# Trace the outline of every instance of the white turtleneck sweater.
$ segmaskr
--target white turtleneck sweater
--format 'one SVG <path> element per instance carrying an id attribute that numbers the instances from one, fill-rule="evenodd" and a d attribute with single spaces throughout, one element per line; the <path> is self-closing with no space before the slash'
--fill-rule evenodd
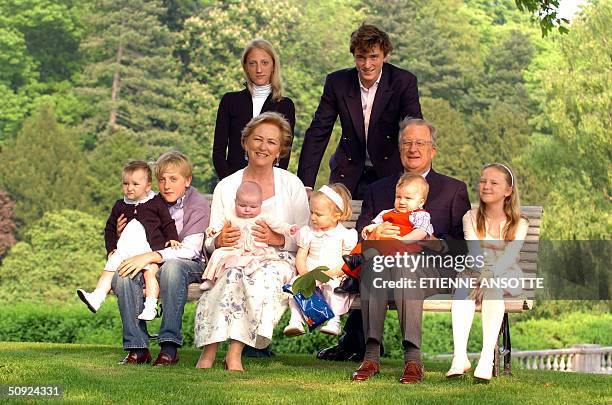
<path id="1" fill-rule="evenodd" d="M 261 86 L 254 85 L 253 88 L 252 100 L 253 108 L 253 117 L 258 116 L 261 112 L 264 103 L 270 93 L 272 88 L 271 84 L 267 84 L 269 85 Z"/>

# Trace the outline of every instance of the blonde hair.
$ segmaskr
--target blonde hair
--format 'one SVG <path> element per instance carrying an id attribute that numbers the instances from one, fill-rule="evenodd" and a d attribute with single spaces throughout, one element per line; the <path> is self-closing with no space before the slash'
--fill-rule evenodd
<path id="1" fill-rule="evenodd" d="M 292 131 L 289 123 L 281 113 L 271 112 L 265 112 L 251 119 L 243 129 L 241 135 L 241 145 L 246 152 L 246 148 L 245 146 L 247 138 L 251 136 L 255 129 L 262 124 L 266 123 L 275 125 L 279 129 L 281 134 L 280 143 L 280 158 L 288 156 L 291 150 L 292 140 Z"/>
<path id="2" fill-rule="evenodd" d="M 328 186 L 338 194 L 339 194 L 342 199 L 344 209 L 342 210 L 328 197 L 321 191 L 314 192 L 310 199 L 315 198 L 323 197 L 327 200 L 334 206 L 336 211 L 341 214 L 339 221 L 345 221 L 350 219 L 352 215 L 351 199 L 351 195 L 349 190 L 341 183 L 335 183 Z"/>
<path id="3" fill-rule="evenodd" d="M 272 58 L 273 68 L 270 80 L 270 82 L 272 89 L 272 99 L 276 102 L 281 101 L 283 97 L 282 94 L 281 69 L 279 57 L 270 43 L 263 39 L 258 38 L 252 40 L 246 45 L 241 58 L 244 74 L 247 80 L 247 86 L 252 95 L 254 86 L 249 76 L 246 61 L 249 53 L 254 49 L 259 49 L 267 53 Z"/>
<path id="4" fill-rule="evenodd" d="M 504 199 L 504 204 L 503 208 L 506 218 L 505 228 L 501 230 L 500 236 L 506 241 L 510 241 L 514 240 L 521 218 L 526 218 L 520 214 L 520 203 L 519 192 L 516 178 L 508 166 L 498 163 L 485 165 L 481 170 L 481 174 L 485 169 L 494 168 L 504 175 L 507 185 L 512 188 L 511 194 Z M 476 231 L 479 238 L 485 238 L 486 232 L 486 205 L 481 198 L 476 217 Z"/>
<path id="5" fill-rule="evenodd" d="M 254 195 L 258 200 L 261 204 L 263 192 L 260 186 L 258 183 L 251 181 L 243 181 L 238 188 L 236 192 L 236 201 L 240 193 L 241 196 L 245 194 L 250 195 Z"/>
<path id="6" fill-rule="evenodd" d="M 157 179 L 160 179 L 163 173 L 170 167 L 177 168 L 182 176 L 186 178 L 192 177 L 192 165 L 188 158 L 184 154 L 177 150 L 173 150 L 164 153 L 159 157 L 155 164 L 155 175 Z"/>
<path id="7" fill-rule="evenodd" d="M 405 187 L 411 184 L 416 184 L 421 192 L 421 197 L 426 201 L 428 196 L 429 190 L 429 185 L 423 176 L 417 174 L 411 173 L 404 173 L 399 179 L 396 185 L 396 190 L 400 188 Z"/>
<path id="8" fill-rule="evenodd" d="M 141 170 L 145 171 L 147 176 L 147 180 L 150 184 L 152 181 L 152 172 L 150 167 L 148 163 L 144 161 L 131 161 L 123 167 L 123 174 L 131 174 L 136 171 Z"/>

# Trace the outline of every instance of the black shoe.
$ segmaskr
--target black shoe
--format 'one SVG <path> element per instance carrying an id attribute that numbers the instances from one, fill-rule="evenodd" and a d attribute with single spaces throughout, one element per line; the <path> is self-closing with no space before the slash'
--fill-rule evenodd
<path id="1" fill-rule="evenodd" d="M 334 293 L 341 294 L 358 294 L 360 291 L 359 284 L 359 280 L 349 276 L 346 276 L 339 286 L 334 289 Z"/>
<path id="2" fill-rule="evenodd" d="M 322 349 L 317 353 L 317 358 L 322 360 L 337 361 L 361 361 L 365 355 L 363 353 L 349 352 L 347 351 L 339 345 L 331 347 Z"/>
<path id="3" fill-rule="evenodd" d="M 349 361 L 358 362 L 362 362 L 364 359 L 364 353 L 358 353 L 356 352 L 349 356 L 347 360 Z"/>
<path id="4" fill-rule="evenodd" d="M 265 348 L 261 349 L 257 349 L 253 347 L 249 346 L 245 346 L 242 353 L 243 356 L 253 358 L 270 358 L 275 356 L 275 353 L 270 350 L 269 346 Z"/>
<path id="5" fill-rule="evenodd" d="M 366 261 L 364 256 L 360 253 L 354 253 L 356 254 L 348 255 L 343 255 L 342 258 L 343 260 L 349 268 L 349 269 L 353 270 L 361 265 Z"/>

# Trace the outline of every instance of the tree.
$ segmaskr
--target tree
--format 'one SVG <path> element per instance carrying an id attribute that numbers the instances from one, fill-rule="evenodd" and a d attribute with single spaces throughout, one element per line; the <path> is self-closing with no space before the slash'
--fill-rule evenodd
<path id="1" fill-rule="evenodd" d="M 531 14 L 537 13 L 542 36 L 546 36 L 550 32 L 556 27 L 561 34 L 568 33 L 569 29 L 565 26 L 569 24 L 569 20 L 558 16 L 559 0 L 515 0 L 517 7 L 522 11 L 527 11 Z"/>
<path id="2" fill-rule="evenodd" d="M 103 221 L 82 212 L 71 210 L 49 211 L 23 235 L 23 239 L 9 250 L 0 268 L 0 301 L 9 302 L 30 300 L 39 302 L 64 301 L 75 296 L 75 288 L 93 286 L 103 269 L 105 252 L 102 234 Z"/>
<path id="3" fill-rule="evenodd" d="M 368 21 L 383 28 L 388 33 L 395 48 L 390 60 L 398 65 L 415 73 L 419 81 L 419 90 L 423 96 L 446 100 L 455 108 L 460 107 L 461 101 L 471 90 L 476 79 L 482 74 L 482 63 L 478 40 L 478 31 L 470 23 L 470 11 L 461 0 L 445 0 L 433 2 L 422 0 L 399 1 L 376 0 L 367 3 L 371 16 Z"/>
<path id="4" fill-rule="evenodd" d="M 0 190 L 0 263 L 5 252 L 16 243 L 13 233 L 16 227 L 15 223 L 13 221 L 14 214 L 13 210 L 14 204 L 6 192 Z"/>
<path id="5" fill-rule="evenodd" d="M 78 89 L 90 104 L 98 107 L 88 121 L 88 132 L 98 133 L 108 130 L 112 133 L 124 128 L 146 135 L 147 143 L 171 145 L 168 139 L 174 140 L 173 132 L 177 130 L 183 118 L 177 107 L 179 92 L 177 80 L 177 64 L 172 55 L 175 43 L 174 35 L 159 20 L 165 12 L 159 1 L 131 0 L 120 2 L 105 0 L 97 3 L 86 18 L 90 30 L 81 45 L 89 60 L 83 76 L 83 86 Z"/>
<path id="6" fill-rule="evenodd" d="M 528 114 L 535 108 L 530 102 L 528 93 L 525 86 L 524 73 L 531 63 L 535 50 L 529 35 L 515 29 L 513 29 L 501 35 L 496 43 L 492 44 L 484 59 L 484 68 L 483 75 L 475 82 L 473 87 L 465 98 L 464 106 L 466 110 L 471 112 L 484 111 L 495 103 L 503 102 L 516 108 L 524 114 Z"/>
<path id="7" fill-rule="evenodd" d="M 173 32 L 180 32 L 184 27 L 185 20 L 194 15 L 195 15 L 203 8 L 214 3 L 214 0 L 162 0 L 163 5 L 166 10 L 165 14 L 162 18 L 162 22 Z"/>
<path id="8" fill-rule="evenodd" d="M 17 92 L 3 84 L 0 83 L 0 93 L 2 96 L 0 99 L 0 147 L 17 132 L 24 117 L 27 111 L 28 104 L 30 100 L 28 96 L 22 92 Z"/>
<path id="9" fill-rule="evenodd" d="M 80 17 L 84 2 L 57 0 L 5 0 L 0 3 L 0 93 L 3 97 L 0 101 L 0 146 L 6 140 L 15 136 L 24 118 L 37 109 L 37 100 L 41 95 L 52 96 L 59 91 L 65 90 L 67 84 L 72 87 L 72 77 L 81 68 L 81 56 L 77 51 L 82 32 Z M 75 110 L 70 110 L 70 116 L 75 115 Z M 59 121 L 66 122 L 60 114 Z"/>
<path id="10" fill-rule="evenodd" d="M 83 6 L 86 2 L 71 0 L 4 0 L 0 6 L 0 16 L 10 16 L 10 25 L 22 35 L 28 51 L 28 57 L 35 62 L 39 81 L 43 83 L 52 83 L 71 79 L 72 75 L 81 68 L 80 52 L 77 52 L 83 29 L 80 19 Z"/>
<path id="11" fill-rule="evenodd" d="M 539 172 L 540 186 L 545 192 L 546 211 L 543 218 L 542 229 L 546 238 L 571 240 L 576 239 L 610 239 L 612 220 L 609 209 L 612 192 L 610 181 L 610 163 L 612 156 L 610 137 L 612 88 L 610 84 L 610 72 L 612 56 L 609 40 L 612 36 L 612 29 L 609 23 L 612 12 L 612 0 L 602 0 L 587 7 L 573 23 L 572 30 L 568 35 L 558 38 L 558 47 L 555 59 L 544 70 L 531 74 L 532 86 L 541 88 L 538 101 L 544 107 L 538 121 L 547 135 L 541 135 L 535 139 L 528 158 L 533 171 Z"/>
<path id="12" fill-rule="evenodd" d="M 86 167 L 82 152 L 78 149 L 78 138 L 75 132 L 68 130 L 57 123 L 52 107 L 45 105 L 24 123 L 23 127 L 14 140 L 9 141 L 0 153 L 0 187 L 7 191 L 15 203 L 15 217 L 20 230 L 42 216 L 44 212 L 55 209 L 70 208 L 85 208 L 90 206 L 89 198 L 86 193 Z"/>

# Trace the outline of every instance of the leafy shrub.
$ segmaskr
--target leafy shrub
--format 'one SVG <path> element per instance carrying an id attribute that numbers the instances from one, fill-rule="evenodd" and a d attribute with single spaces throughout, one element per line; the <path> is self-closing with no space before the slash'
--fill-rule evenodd
<path id="1" fill-rule="evenodd" d="M 562 316 L 556 319 L 532 319 L 516 323 L 511 330 L 514 347 L 526 350 L 565 348 L 577 343 L 596 343 L 606 347 L 612 345 L 612 314 L 608 313 L 598 314 L 593 314 L 578 312 L 574 312 Z"/>
<path id="2" fill-rule="evenodd" d="M 93 288 L 104 266 L 105 252 L 103 237 L 103 221 L 83 212 L 71 210 L 48 212 L 25 233 L 24 238 L 9 250 L 0 267 L 0 301 L 12 302 L 30 300 L 42 302 L 62 301 L 75 296 L 75 289 L 79 287 Z"/>
<path id="3" fill-rule="evenodd" d="M 77 297 L 74 293 L 74 300 L 70 299 L 66 304 L 42 305 L 37 302 L 21 302 L 9 305 L 4 303 L 0 312 L 0 341 L 29 341 L 63 343 L 91 343 L 121 345 L 121 322 L 116 305 L 111 298 L 94 316 L 83 304 L 76 304 Z"/>

